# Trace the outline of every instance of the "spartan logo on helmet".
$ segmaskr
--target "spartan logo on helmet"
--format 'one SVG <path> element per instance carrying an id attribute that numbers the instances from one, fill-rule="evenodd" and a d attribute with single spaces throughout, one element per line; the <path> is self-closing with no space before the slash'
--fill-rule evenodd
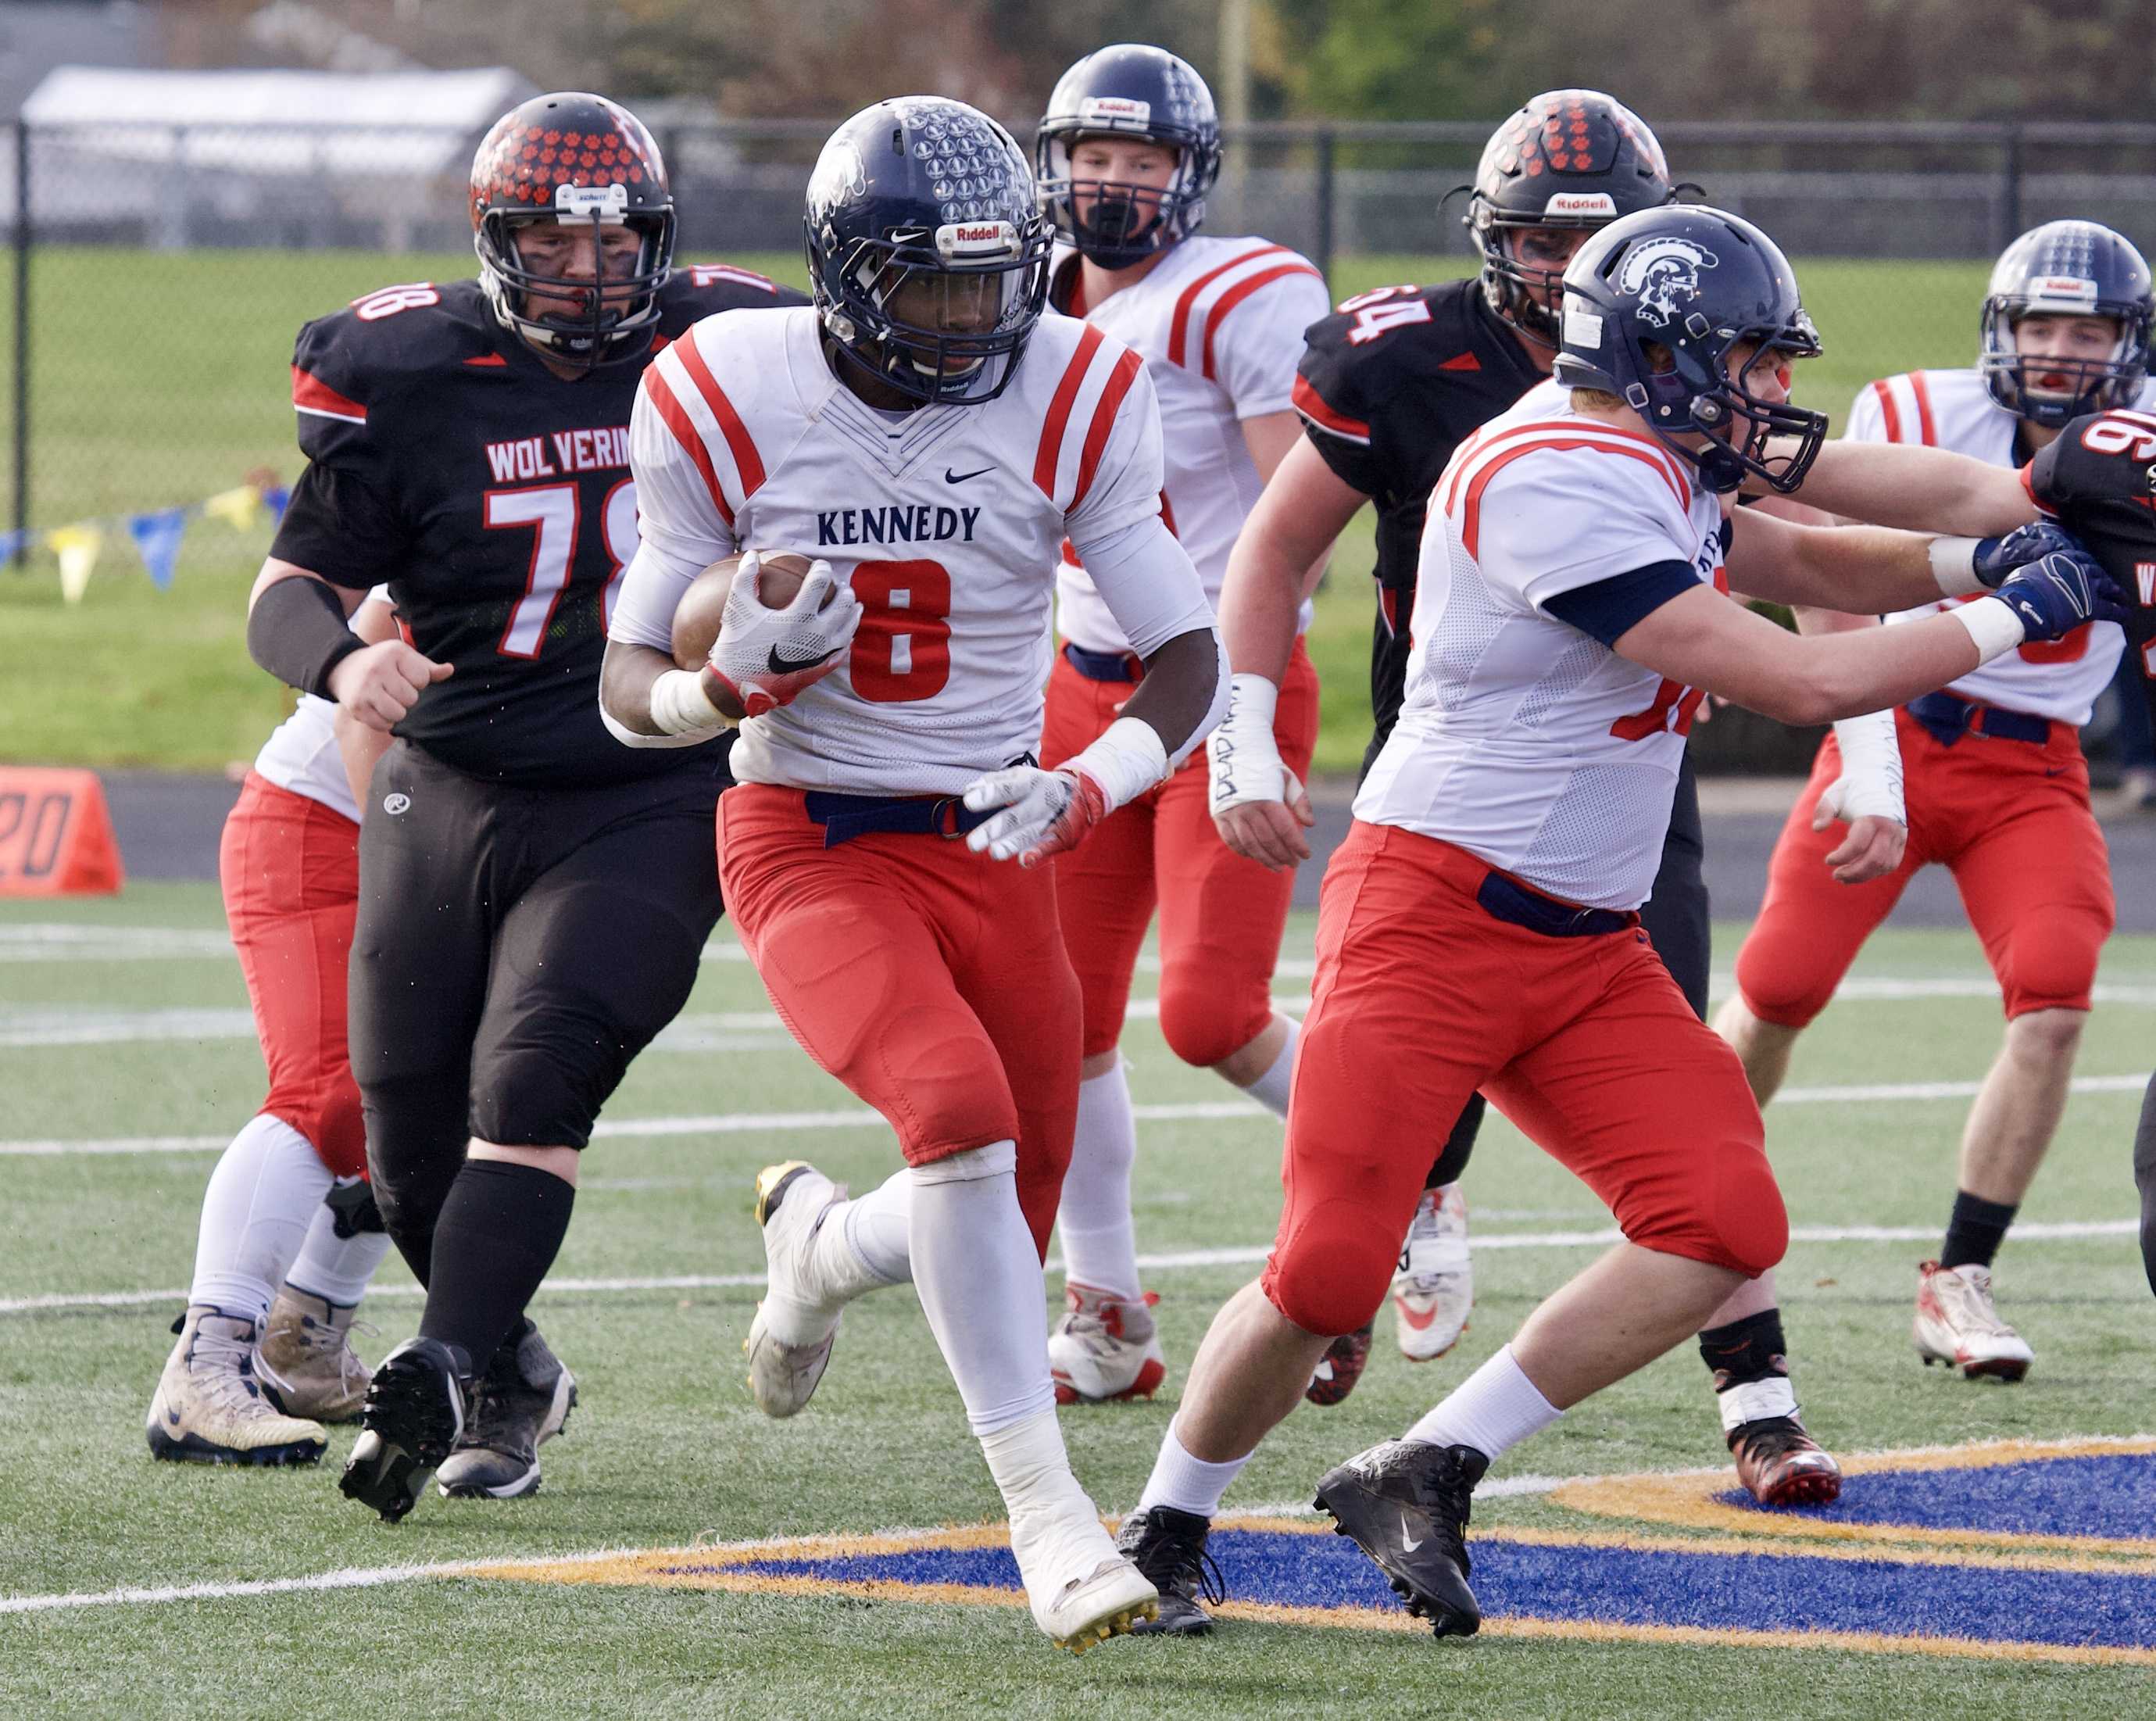
<path id="1" fill-rule="evenodd" d="M 1656 328 L 1666 328 L 1676 321 L 1683 307 L 1697 299 L 1700 294 L 1699 271 L 1717 266 L 1716 254 L 1684 238 L 1667 237 L 1650 240 L 1629 253 L 1620 266 L 1615 283 L 1620 291 L 1636 298 L 1638 318 Z"/>
<path id="2" fill-rule="evenodd" d="M 812 211 L 864 196 L 869 188 L 866 166 L 858 146 L 851 139 L 841 135 L 829 140 L 814 167 L 807 189 L 807 201 Z"/>

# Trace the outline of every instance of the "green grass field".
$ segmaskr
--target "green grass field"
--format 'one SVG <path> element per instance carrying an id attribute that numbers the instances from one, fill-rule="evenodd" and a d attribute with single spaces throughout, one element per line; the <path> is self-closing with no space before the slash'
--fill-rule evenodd
<path id="1" fill-rule="evenodd" d="M 23 1142 L 228 1135 L 259 1102 L 263 1070 L 243 1021 L 172 1013 L 245 1010 L 228 956 L 141 948 L 141 927 L 218 928 L 209 886 L 164 886 L 109 902 L 0 905 L 0 1715 L 782 1716 L 836 1714 L 1624 1716 L 2122 1717 L 2148 1713 L 2149 1668 L 1487 1636 L 1470 1644 L 1311 1626 L 1233 1624 L 1205 1644 L 1113 1643 L 1076 1662 L 1050 1652 L 1020 1611 L 824 1594 L 810 1598 L 390 1575 L 357 1586 L 18 1610 L 22 1598 L 293 1580 L 403 1566 L 993 1520 L 998 1507 L 912 1298 L 892 1292 L 850 1311 L 823 1391 L 798 1421 L 766 1422 L 747 1399 L 739 1356 L 762 1258 L 747 1203 L 759 1164 L 801 1155 L 864 1187 L 896 1163 L 881 1128 L 788 1128 L 784 1114 L 852 1106 L 778 1031 L 746 963 L 710 960 L 679 1034 L 635 1066 L 608 1118 L 763 1117 L 764 1123 L 596 1143 L 557 1278 L 644 1284 L 542 1292 L 536 1313 L 583 1385 L 568 1437 L 546 1448 L 543 1492 L 521 1503 L 428 1501 L 400 1527 L 384 1527 L 334 1492 L 348 1429 L 319 1471 L 244 1474 L 153 1463 L 140 1426 L 186 1282 L 210 1150 L 21 1153 Z M 1919 1367 L 1907 1336 L 1915 1267 L 1945 1218 L 1964 1100 L 1908 1095 L 1840 1099 L 1816 1090 L 1976 1079 L 1997 1043 L 1994 1002 L 1948 995 L 1844 1000 L 1801 1045 L 1791 1083 L 1814 1093 L 1769 1112 L 1770 1146 L 1800 1227 L 1912 1227 L 1916 1239 L 1799 1241 L 1781 1277 L 1810 1423 L 1837 1451 L 2156 1431 L 2147 1291 L 2129 1236 L 2019 1236 L 2001 1257 L 2001 1303 L 2039 1354 L 2025 1386 L 1974 1386 Z M 1348 1405 L 1291 1417 L 1238 1482 L 1229 1508 L 1300 1500 L 1327 1464 L 1401 1428 L 1499 1344 L 1589 1251 L 1576 1237 L 1608 1222 L 1585 1190 L 1494 1117 L 1468 1181 L 1481 1241 L 1556 1233 L 1558 1241 L 1480 1252 L 1476 1317 L 1454 1358 L 1416 1369 L 1382 1348 Z M 2077 1093 L 2023 1222 L 2075 1228 L 2132 1217 L 2127 1156 L 2147 1053 L 2156 939 L 2118 938 L 2104 973 L 2138 1000 L 2098 1006 L 2079 1069 L 2130 1081 Z M 1147 1252 L 1262 1248 L 1277 1216 L 1278 1124 L 1259 1116 L 1145 1123 L 1137 1205 Z M 1497 1476 L 1609 1474 L 1719 1464 L 1716 1420 L 1697 1357 L 1677 1354 L 1584 1408 L 1502 1463 Z M 1106 1511 L 1134 1500 L 1206 1321 L 1251 1264 L 1154 1270 L 1172 1377 L 1158 1402 L 1065 1413 L 1075 1463 Z M 1982 980 L 1981 955 L 1966 933 L 1887 932 L 1859 969 L 1875 981 Z M 1143 1018 L 1125 1039 L 1141 1106 L 1218 1101 L 1212 1078 L 1178 1066 Z M 418 1307 L 393 1255 L 369 1307 L 371 1359 L 413 1332 Z M 1481 1528 L 1609 1528 L 1538 1494 L 1478 1506 Z M 60 960 L 50 922 L 107 929 Z M 1307 964 L 1312 924 L 1297 917 L 1285 954 Z M 22 1304 L 144 1292 L 133 1304 Z M 668 1287 L 650 1281 L 731 1275 L 751 1282 Z M 26 1045 L 62 1025 L 87 1043 Z M 1717 929 L 1725 968 L 1742 928 Z"/>
<path id="2" fill-rule="evenodd" d="M 470 256 L 204 251 L 166 254 L 52 247 L 38 252 L 33 272 L 33 521 L 41 527 L 199 501 L 264 468 L 289 481 L 299 470 L 285 374 L 298 324 L 388 282 L 469 274 Z M 199 521 L 191 529 L 172 589 L 157 591 L 123 533 L 110 533 L 85 601 L 65 606 L 49 552 L 21 573 L 0 568 L 0 761 L 212 768 L 251 756 L 290 697 L 249 663 L 244 647 L 244 597 L 270 537 Z M 1799 397 L 1838 414 L 1868 378 L 1914 366 L 1965 362 L 1973 351 L 1982 265 L 1815 262 L 1800 270 L 1829 352 L 1804 370 Z M 1318 758 L 1322 771 L 1353 769 L 1366 739 L 1370 527 L 1368 511 L 1344 534 L 1310 644 L 1329 691 Z M 1348 257 L 1335 270 L 1337 294 L 1464 266 L 1460 259 Z M 796 257 L 738 259 L 798 285 L 803 278 Z M 0 304 L 0 352 L 11 351 L 10 306 Z"/>

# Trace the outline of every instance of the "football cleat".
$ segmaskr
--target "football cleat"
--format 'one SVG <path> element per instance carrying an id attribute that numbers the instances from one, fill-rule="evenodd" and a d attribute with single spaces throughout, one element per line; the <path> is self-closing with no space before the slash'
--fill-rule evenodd
<path id="1" fill-rule="evenodd" d="M 767 1261 L 767 1297 L 782 1295 L 791 1307 L 820 1307 L 807 1284 L 808 1255 L 824 1214 L 845 1199 L 846 1192 L 805 1162 L 793 1161 L 763 1168 L 757 1178 L 754 1213 L 762 1232 Z M 807 1405 L 827 1366 L 843 1310 L 833 1310 L 821 1337 L 800 1344 L 783 1342 L 770 1330 L 764 1302 L 759 1302 L 743 1348 L 749 1359 L 748 1383 L 757 1405 L 768 1417 L 789 1418 Z"/>
<path id="2" fill-rule="evenodd" d="M 1922 1263 L 1913 1326 L 1914 1344 L 1928 1369 L 1935 1360 L 1959 1369 L 1965 1379 L 1993 1378 L 2005 1383 L 2022 1380 L 2033 1361 L 2033 1350 L 2012 1327 L 1999 1318 L 1993 1302 L 1989 1267 L 1971 1263 L 1949 1269 L 1931 1260 Z"/>
<path id="3" fill-rule="evenodd" d="M 257 1372 L 265 1394 L 289 1415 L 331 1422 L 352 1421 L 359 1417 L 372 1372 L 349 1344 L 357 1307 L 342 1307 L 287 1286 L 279 1291 L 270 1307 L 257 1357 Z"/>
<path id="4" fill-rule="evenodd" d="M 1048 1350 L 1057 1403 L 1101 1402 L 1149 1397 L 1166 1378 L 1165 1361 L 1152 1310 L 1158 1293 L 1146 1292 L 1137 1300 L 1125 1300 L 1111 1292 L 1071 1281 L 1065 1285 L 1066 1311 L 1049 1336 Z"/>
<path id="5" fill-rule="evenodd" d="M 1838 1498 L 1842 1478 L 1837 1462 L 1810 1436 L 1796 1415 L 1764 1417 L 1742 1423 L 1726 1435 L 1740 1482 L 1760 1505 L 1773 1508 L 1826 1505 Z"/>
<path id="6" fill-rule="evenodd" d="M 1409 1361 L 1436 1360 L 1451 1350 L 1466 1328 L 1473 1300 L 1472 1270 L 1467 1238 L 1467 1208 L 1457 1183 L 1424 1191 L 1408 1231 L 1391 1293 L 1396 1315 L 1399 1349 Z"/>
<path id="7" fill-rule="evenodd" d="M 1328 1472 L 1318 1483 L 1314 1505 L 1334 1518 L 1336 1532 L 1349 1536 L 1382 1570 L 1411 1614 L 1429 1620 L 1435 1636 L 1474 1635 L 1481 1624 L 1480 1608 L 1466 1581 L 1471 1566 L 1464 1543 L 1473 1489 L 1486 1470 L 1488 1457 L 1473 1447 L 1399 1440 L 1381 1443 Z"/>
<path id="8" fill-rule="evenodd" d="M 537 1492 L 542 1480 L 536 1448 L 563 1431 L 578 1400 L 578 1385 L 528 1318 L 521 1323 L 519 1333 L 498 1348 L 488 1367 L 474 1383 L 465 1431 L 437 1475 L 437 1488 L 448 1498 L 520 1498 Z"/>
<path id="9" fill-rule="evenodd" d="M 363 1405 L 362 1428 L 339 1482 L 342 1493 L 377 1510 L 384 1523 L 396 1523 L 412 1510 L 434 1474 L 461 1438 L 465 1426 L 465 1402 L 455 1353 L 437 1339 L 414 1338 L 392 1351 L 376 1371 Z"/>
<path id="10" fill-rule="evenodd" d="M 1116 1541 L 1118 1549 L 1159 1592 L 1157 1616 L 1132 1627 L 1137 1635 L 1207 1635 L 1212 1631 L 1212 1618 L 1199 1604 L 1200 1599 L 1216 1605 L 1225 1600 L 1224 1583 L 1205 1545 L 1209 1528 L 1209 1518 L 1163 1505 L 1135 1513 L 1123 1522 Z"/>
<path id="11" fill-rule="evenodd" d="M 231 1316 L 208 1304 L 187 1307 L 148 1412 L 145 1431 L 152 1456 L 162 1460 L 267 1467 L 311 1464 L 326 1451 L 326 1432 L 319 1422 L 285 1415 L 264 1395 L 255 1370 L 256 1324 L 250 1319 Z"/>
<path id="12" fill-rule="evenodd" d="M 1315 1369 L 1303 1395 L 1307 1401 L 1322 1407 L 1341 1404 L 1353 1390 L 1367 1365 L 1373 1337 L 1373 1325 L 1366 1325 L 1356 1333 L 1334 1338 Z"/>
<path id="13" fill-rule="evenodd" d="M 1005 1483 L 1011 1545 L 1036 1625 L 1058 1647 L 1079 1653 L 1157 1615 L 1159 1597 L 1152 1582 L 1116 1549 L 1092 1503 L 1060 1456 L 1053 1463 L 1042 1466 L 1020 1484 Z"/>
<path id="14" fill-rule="evenodd" d="M 1158 1616 L 1159 1597 L 1152 1584 L 1126 1559 L 1117 1554 L 1103 1561 L 1087 1575 L 1070 1580 L 1048 1597 L 1029 1595 L 1035 1622 L 1057 1647 L 1078 1654 L 1111 1636 L 1132 1633 Z"/>

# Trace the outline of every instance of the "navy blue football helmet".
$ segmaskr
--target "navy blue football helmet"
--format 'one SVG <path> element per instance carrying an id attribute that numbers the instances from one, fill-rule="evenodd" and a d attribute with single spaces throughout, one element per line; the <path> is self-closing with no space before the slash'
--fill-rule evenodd
<path id="1" fill-rule="evenodd" d="M 1524 265 L 1512 254 L 1508 234 L 1525 228 L 1597 229 L 1640 210 L 1674 203 L 1676 196 L 1661 146 L 1645 122 L 1614 99 L 1595 90 L 1569 88 L 1532 97 L 1491 136 L 1479 161 L 1465 222 L 1482 258 L 1481 278 L 1487 304 L 1496 315 L 1545 348 L 1558 345 L 1553 317 L 1535 295 L 1555 285 L 1553 272 Z"/>
<path id="2" fill-rule="evenodd" d="M 847 362 L 911 398 L 925 403 L 976 403 L 994 398 L 1008 384 L 1045 305 L 1053 234 L 1040 213 L 1024 157 L 1006 129 L 963 102 L 937 97 L 900 97 L 877 103 L 846 121 L 825 144 L 808 182 L 805 221 L 806 254 L 814 304 L 823 326 Z"/>
<path id="3" fill-rule="evenodd" d="M 1644 418 L 1654 434 L 1696 468 L 1704 488 L 1717 493 L 1736 490 L 1749 475 L 1784 494 L 1798 487 L 1826 437 L 1827 415 L 1755 396 L 1747 385 L 1756 370 L 1821 351 L 1817 332 L 1800 302 L 1793 270 L 1781 251 L 1762 230 L 1736 216 L 1702 205 L 1676 205 L 1640 212 L 1610 224 L 1584 244 L 1564 274 L 1560 351 L 1552 372 L 1559 384 L 1615 394 Z M 1758 348 L 1732 376 L 1727 362 L 1732 347 L 1749 342 Z M 1797 438 L 1794 453 L 1766 458 L 1769 437 Z"/>
<path id="4" fill-rule="evenodd" d="M 2150 359 L 2152 308 L 2150 269 L 2139 251 L 2118 233 L 2095 223 L 2061 219 L 2024 233 L 2001 254 L 1992 273 L 1981 316 L 1980 371 L 1991 397 L 2005 409 L 2041 426 L 2056 428 L 2078 416 L 2133 404 L 2147 377 Z M 2017 350 L 2015 325 L 2031 313 L 2110 318 L 2118 322 L 2119 339 L 2107 360 L 2046 357 L 2025 362 Z M 2066 387 L 2031 388 L 2030 370 L 2040 378 L 2061 378 Z"/>
<path id="5" fill-rule="evenodd" d="M 1204 218 L 1207 196 L 1219 172 L 1221 153 L 1217 113 L 1210 90 L 1194 68 L 1176 55 L 1152 45 L 1122 44 L 1102 48 L 1075 62 L 1058 80 L 1038 128 L 1034 158 L 1040 200 L 1058 234 L 1089 259 L 1106 269 L 1124 269 L 1172 246 L 1197 230 Z M 1163 190 L 1110 181 L 1073 180 L 1070 160 L 1073 146 L 1087 136 L 1129 137 L 1155 142 L 1179 152 L 1174 177 Z M 1073 193 L 1083 189 L 1090 207 L 1081 214 Z"/>

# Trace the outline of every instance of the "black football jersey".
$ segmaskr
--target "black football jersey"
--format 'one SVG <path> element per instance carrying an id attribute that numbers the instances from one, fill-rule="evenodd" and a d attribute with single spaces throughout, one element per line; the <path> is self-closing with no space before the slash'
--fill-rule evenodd
<path id="1" fill-rule="evenodd" d="M 1357 295 L 1310 328 L 1294 393 L 1307 434 L 1336 475 L 1375 501 L 1378 609 L 1373 635 L 1371 698 L 1377 727 L 1368 757 L 1373 759 L 1394 724 L 1402 702 L 1416 572 L 1428 497 L 1460 443 L 1543 380 L 1512 331 L 1490 311 L 1478 280 L 1471 277 L 1430 287 L 1397 285 Z"/>
<path id="2" fill-rule="evenodd" d="M 2143 690 L 2156 722 L 2156 670 L 2149 650 L 2156 641 L 2156 418 L 2134 412 L 2098 414 L 2071 421 L 2025 470 L 2025 483 L 2038 505 L 2057 516 L 2061 525 L 2081 540 L 2126 595 L 2130 612 L 2126 627 L 2133 655 L 2141 667 Z"/>
<path id="3" fill-rule="evenodd" d="M 424 691 L 396 732 L 455 768 L 478 778 L 542 786 L 598 783 L 701 765 L 704 749 L 629 749 L 611 737 L 600 721 L 597 691 L 610 606 L 638 542 L 635 494 L 629 468 L 629 422 L 644 361 L 619 363 L 563 381 L 495 318 L 476 280 L 386 288 L 300 330 L 291 372 L 300 447 L 308 458 L 271 552 L 341 588 L 365 588 L 387 581 L 411 643 L 455 672 Z M 741 306 L 804 304 L 803 296 L 738 268 L 682 265 L 660 291 L 662 316 L 651 354 L 705 316 Z"/>

